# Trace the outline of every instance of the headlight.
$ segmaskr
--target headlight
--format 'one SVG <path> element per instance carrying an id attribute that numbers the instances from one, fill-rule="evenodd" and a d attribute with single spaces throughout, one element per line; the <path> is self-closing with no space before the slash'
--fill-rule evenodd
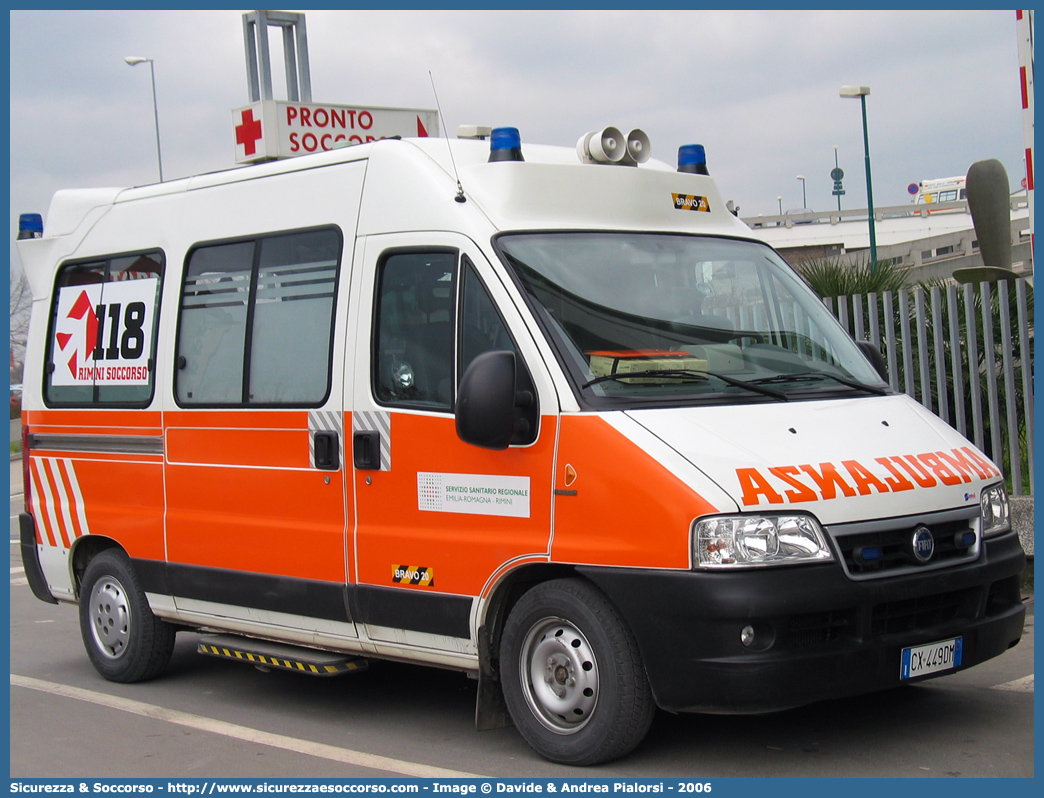
<path id="1" fill-rule="evenodd" d="M 1002 483 L 983 489 L 981 493 L 982 533 L 983 538 L 1010 530 L 1010 512 L 1008 496 Z"/>
<path id="2" fill-rule="evenodd" d="M 697 520 L 693 530 L 694 562 L 701 567 L 726 568 L 778 565 L 791 563 L 828 561 L 833 559 L 823 531 L 817 522 L 809 516 L 799 515 L 743 516 L 722 516 Z"/>

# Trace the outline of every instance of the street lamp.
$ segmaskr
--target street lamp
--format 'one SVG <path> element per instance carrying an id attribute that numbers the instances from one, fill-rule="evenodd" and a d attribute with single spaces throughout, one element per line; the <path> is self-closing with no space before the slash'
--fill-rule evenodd
<path id="1" fill-rule="evenodd" d="M 874 213 L 872 194 L 872 184 L 867 122 L 865 97 L 870 93 L 870 88 L 866 86 L 841 86 L 840 91 L 840 98 L 859 98 L 861 103 L 864 144 L 869 225 L 871 269 L 876 272 L 877 254 Z"/>
<path id="2" fill-rule="evenodd" d="M 796 179 L 800 180 L 802 183 L 802 194 L 803 200 L 802 209 L 807 211 L 807 201 L 805 187 L 806 183 L 806 179 L 804 175 L 797 175 Z"/>
<path id="3" fill-rule="evenodd" d="M 782 217 L 783 212 L 782 209 L 782 196 L 777 196 L 777 200 L 779 204 L 779 213 Z"/>
<path id="4" fill-rule="evenodd" d="M 156 93 L 154 69 L 153 59 L 142 57 L 126 57 L 125 62 L 132 67 L 142 63 L 149 63 L 152 82 L 152 93 L 153 97 L 155 125 L 160 182 L 163 183 L 162 164 L 158 116 L 158 108 L 156 98 Z"/>

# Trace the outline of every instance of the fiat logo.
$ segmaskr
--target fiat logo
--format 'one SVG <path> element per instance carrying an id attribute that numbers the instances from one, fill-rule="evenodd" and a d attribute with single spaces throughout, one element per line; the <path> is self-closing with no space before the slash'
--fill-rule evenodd
<path id="1" fill-rule="evenodd" d="M 927 563 L 932 557 L 934 553 L 935 543 L 930 530 L 924 526 L 919 526 L 914 532 L 912 539 L 912 551 L 916 560 L 920 563 Z"/>

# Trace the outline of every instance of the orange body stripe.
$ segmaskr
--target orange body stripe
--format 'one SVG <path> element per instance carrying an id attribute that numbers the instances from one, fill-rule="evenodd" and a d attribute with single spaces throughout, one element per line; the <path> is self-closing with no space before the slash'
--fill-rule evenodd
<path id="1" fill-rule="evenodd" d="M 131 430 L 140 430 L 142 435 L 147 430 L 160 431 L 162 423 L 162 414 L 157 411 L 135 410 L 50 409 L 46 410 L 28 410 L 23 413 L 24 423 L 40 431 L 52 430 L 59 432 L 59 428 L 81 428 L 77 431 L 98 433 L 102 427 L 121 434 L 131 434 Z M 62 429 L 60 431 L 69 432 L 69 429 Z"/>
<path id="2" fill-rule="evenodd" d="M 227 465 L 252 467 L 309 468 L 309 441 L 307 428 L 294 430 L 218 429 L 181 429 L 173 428 L 167 433 L 166 452 L 168 461 L 175 463 L 189 463 L 203 465 Z"/>
<path id="3" fill-rule="evenodd" d="M 566 464 L 573 466 L 577 476 L 570 487 L 577 495 L 557 495 L 555 506 L 555 530 L 552 551 L 553 561 L 631 567 L 688 568 L 690 563 L 690 528 L 694 517 L 718 511 L 665 466 L 600 417 L 563 415 L 555 487 L 564 489 Z"/>
<path id="4" fill-rule="evenodd" d="M 64 512 L 68 512 L 69 500 L 61 483 L 55 477 L 53 470 L 54 460 L 42 460 L 41 464 L 53 501 L 53 509 L 56 526 L 62 542 L 63 548 L 70 549 L 70 542 L 64 522 Z"/>
<path id="5" fill-rule="evenodd" d="M 34 457 L 31 460 L 31 467 L 30 472 L 33 483 L 32 487 L 33 493 L 41 509 L 40 517 L 36 518 L 37 534 L 37 543 L 43 544 L 40 531 L 41 527 L 47 538 L 48 545 L 56 548 L 57 544 L 50 522 L 49 506 L 46 493 L 44 493 L 40 470 L 43 466 L 43 459 Z"/>

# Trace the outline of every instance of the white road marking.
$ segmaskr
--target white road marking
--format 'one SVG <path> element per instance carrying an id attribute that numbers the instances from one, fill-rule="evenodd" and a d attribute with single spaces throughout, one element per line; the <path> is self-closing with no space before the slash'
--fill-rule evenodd
<path id="1" fill-rule="evenodd" d="M 1029 674 L 1031 675 L 1005 683 L 993 686 L 991 689 L 1017 692 L 1030 693 L 1034 693 L 1034 674 Z"/>
<path id="2" fill-rule="evenodd" d="M 356 766 L 417 778 L 483 778 L 476 774 L 445 769 L 266 732 L 222 721 L 98 692 L 28 677 L 11 674 L 10 685 L 73 699 L 240 740 Z"/>
<path id="3" fill-rule="evenodd" d="M 24 573 L 24 567 L 12 567 L 10 572 L 12 575 L 18 573 Z"/>

